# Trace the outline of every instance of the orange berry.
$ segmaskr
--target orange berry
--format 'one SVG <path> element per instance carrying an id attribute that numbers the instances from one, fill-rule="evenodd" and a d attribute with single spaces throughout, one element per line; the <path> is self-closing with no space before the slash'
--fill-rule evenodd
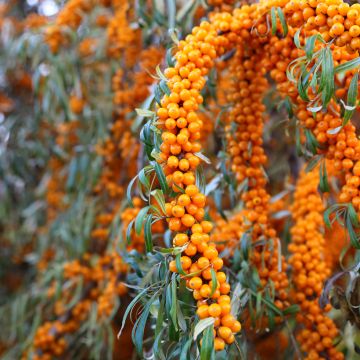
<path id="1" fill-rule="evenodd" d="M 212 260 L 211 261 L 212 265 L 215 271 L 216 270 L 220 270 L 223 266 L 223 260 L 221 258 L 217 257 Z"/>
<path id="2" fill-rule="evenodd" d="M 167 161 L 167 165 L 171 168 L 177 168 L 179 163 L 179 161 L 177 157 L 175 156 L 170 156 Z"/>
<path id="3" fill-rule="evenodd" d="M 199 193 L 199 190 L 196 185 L 188 185 L 185 190 L 185 193 L 191 197 Z"/>
<path id="4" fill-rule="evenodd" d="M 185 250 L 186 251 L 184 251 L 187 256 L 192 256 L 196 255 L 197 251 L 197 249 L 196 245 L 195 245 L 191 243 L 190 243 Z"/>
<path id="5" fill-rule="evenodd" d="M 169 132 L 165 132 L 163 133 L 162 134 L 162 140 L 167 144 L 171 145 L 176 143 L 176 139 L 177 139 L 176 135 L 173 134 Z"/>
<path id="6" fill-rule="evenodd" d="M 223 339 L 216 337 L 214 340 L 214 347 L 215 351 L 220 351 L 224 350 L 225 347 L 225 343 Z"/>
<path id="7" fill-rule="evenodd" d="M 206 268 L 206 269 L 202 271 L 202 277 L 206 280 L 210 280 L 212 279 L 212 275 L 211 268 L 207 267 L 209 268 Z"/>
<path id="8" fill-rule="evenodd" d="M 220 284 L 226 282 L 226 274 L 223 272 L 217 272 L 216 276 L 218 281 Z"/>
<path id="9" fill-rule="evenodd" d="M 202 228 L 205 234 L 206 233 L 210 233 L 213 228 L 213 224 L 211 222 L 207 221 L 202 221 L 201 224 Z"/>
<path id="10" fill-rule="evenodd" d="M 218 252 L 215 248 L 209 247 L 204 251 L 203 255 L 210 260 L 214 259 L 218 256 Z"/>
<path id="11" fill-rule="evenodd" d="M 209 315 L 213 317 L 219 317 L 221 314 L 221 306 L 218 304 L 214 303 L 209 306 Z"/>
<path id="12" fill-rule="evenodd" d="M 183 256 L 180 258 L 181 262 L 182 268 L 185 270 L 189 269 L 191 267 L 192 263 L 191 259 L 187 256 Z"/>
<path id="13" fill-rule="evenodd" d="M 241 323 L 239 321 L 235 321 L 233 327 L 230 329 L 235 333 L 236 333 L 240 332 L 241 328 Z"/>
<path id="14" fill-rule="evenodd" d="M 221 326 L 218 330 L 218 334 L 221 338 L 225 339 L 229 338 L 232 334 L 232 332 L 230 328 L 229 327 Z"/>
<path id="15" fill-rule="evenodd" d="M 230 291 L 230 287 L 229 283 L 222 283 L 220 286 L 220 290 L 221 294 L 227 295 Z"/>
<path id="16" fill-rule="evenodd" d="M 172 212 L 173 216 L 174 216 L 178 218 L 182 218 L 184 216 L 185 212 L 185 211 L 184 207 L 179 205 L 175 205 L 172 209 Z"/>
<path id="17" fill-rule="evenodd" d="M 232 344 L 235 340 L 235 337 L 232 333 L 231 336 L 224 341 L 228 344 Z"/>
<path id="18" fill-rule="evenodd" d="M 210 296 L 211 290 L 210 286 L 207 284 L 203 284 L 200 289 L 200 293 L 203 298 L 208 298 Z"/>
<path id="19" fill-rule="evenodd" d="M 200 277 L 194 276 L 196 277 L 191 278 L 189 282 L 189 287 L 192 289 L 200 289 L 202 285 L 202 279 Z"/>
<path id="20" fill-rule="evenodd" d="M 178 233 L 174 238 L 174 240 L 173 242 L 175 246 L 180 246 L 180 247 L 186 244 L 189 240 L 188 236 L 186 234 L 182 233 Z"/>
<path id="21" fill-rule="evenodd" d="M 200 319 L 204 319 L 208 317 L 209 317 L 209 313 L 208 310 L 209 306 L 207 305 L 201 305 L 197 310 L 197 315 L 198 315 Z"/>
<path id="22" fill-rule="evenodd" d="M 219 302 L 219 303 L 221 307 L 221 315 L 224 316 L 228 314 L 230 314 L 231 310 L 231 307 L 230 302 L 226 302 L 222 301 L 223 302 Z"/>
<path id="23" fill-rule="evenodd" d="M 178 218 L 171 218 L 169 221 L 169 228 L 170 230 L 175 232 L 180 230 L 181 226 L 181 220 Z"/>
<path id="24" fill-rule="evenodd" d="M 221 303 L 229 303 L 230 305 L 231 299 L 228 295 L 221 295 L 219 299 L 218 300 L 219 305 Z"/>
<path id="25" fill-rule="evenodd" d="M 185 215 L 181 217 L 181 221 L 183 225 L 189 228 L 194 224 L 195 220 L 193 216 L 189 214 L 185 214 Z"/>
<path id="26" fill-rule="evenodd" d="M 197 262 L 198 266 L 200 269 L 204 269 L 208 267 L 210 264 L 209 259 L 205 257 L 200 257 Z"/>
<path id="27" fill-rule="evenodd" d="M 232 328 L 234 325 L 235 321 L 234 317 L 230 314 L 226 314 L 228 315 L 223 316 L 221 320 L 221 324 L 225 327 Z"/>

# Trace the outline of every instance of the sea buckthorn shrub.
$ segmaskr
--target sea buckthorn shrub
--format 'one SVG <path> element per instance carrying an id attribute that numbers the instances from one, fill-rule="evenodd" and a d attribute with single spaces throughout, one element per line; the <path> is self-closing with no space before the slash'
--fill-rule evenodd
<path id="1" fill-rule="evenodd" d="M 12 270 L 4 271 L 6 300 L 1 302 L 0 354 L 7 358 L 37 359 L 92 358 L 216 359 L 261 358 L 351 359 L 356 356 L 359 318 L 357 312 L 359 228 L 360 144 L 357 134 L 359 101 L 360 5 L 340 0 L 178 1 L 106 1 L 70 0 L 60 5 L 56 16 L 48 17 L 42 2 L 34 5 L 15 1 L 0 7 L 1 46 L 0 56 L 0 173 L 6 176 L 0 182 L 1 211 L 0 238 L 5 253 L 0 258 Z"/>

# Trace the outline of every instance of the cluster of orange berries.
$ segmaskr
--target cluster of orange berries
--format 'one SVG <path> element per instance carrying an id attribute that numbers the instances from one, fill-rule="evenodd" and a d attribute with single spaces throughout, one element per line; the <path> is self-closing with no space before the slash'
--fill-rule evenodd
<path id="1" fill-rule="evenodd" d="M 86 13 L 91 10 L 93 5 L 91 0 L 69 0 L 65 5 L 57 16 L 55 24 L 49 26 L 46 30 L 46 41 L 50 48 L 53 53 L 57 52 L 60 46 L 66 44 L 67 38 L 63 32 L 65 26 L 67 26 L 74 30 L 78 28 L 82 21 L 84 13 Z"/>
<path id="2" fill-rule="evenodd" d="M 318 301 L 322 291 L 324 281 L 329 277 L 331 271 L 325 259 L 325 239 L 323 233 L 324 224 L 323 217 L 324 206 L 318 190 L 319 178 L 319 172 L 317 168 L 307 173 L 302 172 L 297 183 L 293 204 L 291 210 L 295 223 L 291 230 L 292 242 L 288 247 L 291 254 L 289 262 L 293 270 L 293 280 L 295 287 L 295 300 L 300 305 L 301 311 L 297 316 L 297 321 L 304 325 L 304 329 L 299 333 L 298 337 L 302 350 L 307 353 L 307 359 L 319 359 L 328 357 L 332 359 L 344 359 L 343 354 L 337 351 L 333 344 L 333 340 L 337 336 L 338 331 L 334 323 L 325 313 L 332 308 L 328 304 L 323 311 L 320 307 Z M 332 165 L 327 167 L 332 170 Z"/>
<path id="3" fill-rule="evenodd" d="M 193 295 L 198 307 L 197 314 L 200 319 L 214 317 L 215 335 L 215 350 L 223 350 L 226 344 L 231 344 L 235 339 L 234 334 L 241 330 L 241 326 L 231 313 L 229 293 L 230 289 L 225 272 L 220 271 L 223 265 L 215 243 L 210 242 L 210 233 L 213 227 L 211 222 L 203 220 L 205 214 L 206 196 L 201 193 L 196 183 L 195 171 L 201 161 L 200 157 L 196 155 L 202 149 L 199 141 L 203 124 L 196 112 L 203 101 L 200 91 L 205 85 L 204 77 L 212 66 L 215 56 L 223 52 L 222 48 L 226 43 L 225 39 L 217 35 L 208 22 L 202 22 L 200 26 L 193 29 L 192 34 L 179 42 L 178 50 L 175 55 L 176 65 L 165 70 L 165 76 L 169 79 L 167 83 L 171 93 L 163 97 L 157 113 L 162 131 L 160 150 L 157 160 L 163 167 L 168 184 L 178 195 L 170 202 L 166 203 L 166 212 L 169 229 L 176 233 L 173 240 L 173 246 L 184 248 L 180 261 L 183 272 L 189 275 L 186 282 L 188 287 L 193 290 Z M 169 266 L 171 271 L 179 272 L 174 259 Z M 217 281 L 216 286 L 212 282 L 212 271 L 216 274 Z"/>
<path id="4" fill-rule="evenodd" d="M 65 291 L 60 299 L 55 302 L 54 309 L 56 320 L 52 321 L 46 322 L 37 329 L 34 339 L 33 346 L 34 358 L 41 360 L 51 359 L 55 356 L 58 357 L 63 355 L 67 349 L 66 335 L 77 331 L 88 317 L 93 303 L 97 303 L 97 312 L 100 322 L 102 317 L 109 317 L 114 308 L 116 298 L 127 293 L 127 289 L 124 283 L 121 281 L 120 276 L 126 274 L 128 270 L 128 266 L 124 263 L 119 255 L 115 251 L 99 257 L 95 263 L 91 264 L 91 254 L 87 253 L 84 255 L 82 261 L 76 260 L 64 264 L 63 271 L 64 279 L 72 282 L 72 286 Z M 81 278 L 83 282 L 83 294 L 81 298 L 72 308 L 68 309 L 67 303 L 72 299 L 74 290 Z M 53 298 L 55 291 L 55 283 L 54 287 L 49 289 L 48 296 Z"/>
<path id="5" fill-rule="evenodd" d="M 262 99 L 268 86 L 262 61 L 262 56 L 258 40 L 254 39 L 249 42 L 246 48 L 241 44 L 237 47 L 237 52 L 232 61 L 229 73 L 233 80 L 232 91 L 229 96 L 229 100 L 233 105 L 228 118 L 229 123 L 225 128 L 227 140 L 228 151 L 231 157 L 231 169 L 239 185 L 246 180 L 246 187 L 241 197 L 245 207 L 229 221 L 232 223 L 237 222 L 238 231 L 242 233 L 250 231 L 250 235 L 255 242 L 263 237 L 273 242 L 273 253 L 268 248 L 270 241 L 263 250 L 257 249 L 253 255 L 253 260 L 258 268 L 262 286 L 267 285 L 270 278 L 274 283 L 278 298 L 275 302 L 281 309 L 288 305 L 286 289 L 289 285 L 285 271 L 286 267 L 285 260 L 282 256 L 282 271 L 278 271 L 278 255 L 276 233 L 270 222 L 269 215 L 269 205 L 270 197 L 265 188 L 267 180 L 264 174 L 264 167 L 267 161 L 267 157 L 264 150 L 262 137 L 265 107 L 262 103 Z M 266 260 L 264 266 L 261 252 L 263 252 Z M 238 240 L 242 237 L 238 236 Z"/>
<path id="6" fill-rule="evenodd" d="M 109 22 L 107 27 L 108 47 L 108 54 L 112 57 L 119 58 L 123 51 L 126 51 L 129 58 L 125 58 L 125 60 L 136 58 L 137 52 L 141 44 L 140 30 L 131 27 L 130 20 L 133 16 L 134 8 L 129 1 L 116 1 L 117 0 L 111 2 L 114 9 L 114 16 Z"/>
<path id="7" fill-rule="evenodd" d="M 329 41 L 335 38 L 335 45 L 338 47 L 346 46 L 347 51 L 352 52 L 360 50 L 360 4 L 349 5 L 341 0 L 327 1 L 314 0 L 304 1 L 299 0 L 295 1 L 287 1 L 284 10 L 284 14 L 288 17 L 290 25 L 299 27 L 303 24 L 306 31 L 315 30 L 321 34 L 325 41 Z"/>

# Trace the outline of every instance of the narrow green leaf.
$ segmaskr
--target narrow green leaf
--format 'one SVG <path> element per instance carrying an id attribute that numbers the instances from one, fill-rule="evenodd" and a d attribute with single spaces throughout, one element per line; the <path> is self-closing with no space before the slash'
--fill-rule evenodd
<path id="1" fill-rule="evenodd" d="M 214 344 L 214 334 L 213 332 L 214 328 L 212 324 L 205 329 L 204 334 L 202 341 L 200 356 L 200 360 L 209 360 L 213 359 L 215 355 Z"/>
<path id="2" fill-rule="evenodd" d="M 176 276 L 174 273 L 172 278 L 171 285 L 171 304 L 170 313 L 171 319 L 175 329 L 175 331 L 178 331 L 177 309 L 177 302 L 178 304 L 177 295 L 177 285 Z"/>
<path id="3" fill-rule="evenodd" d="M 319 170 L 319 174 L 320 178 L 319 187 L 322 193 L 323 192 L 330 192 L 330 186 L 329 186 L 325 160 L 323 162 L 322 160 Z"/>
<path id="4" fill-rule="evenodd" d="M 145 173 L 145 168 L 141 169 L 138 175 L 139 180 L 141 184 L 145 187 L 146 191 L 149 191 L 150 189 L 150 183 L 148 177 Z"/>
<path id="5" fill-rule="evenodd" d="M 145 117 L 152 117 L 156 114 L 153 111 L 145 109 L 137 108 L 135 110 L 138 116 Z"/>
<path id="6" fill-rule="evenodd" d="M 217 279 L 215 270 L 212 267 L 211 270 L 211 275 L 212 285 L 211 289 L 210 298 L 212 297 L 215 292 L 217 288 Z"/>
<path id="7" fill-rule="evenodd" d="M 152 232 L 151 228 L 152 224 L 152 219 L 153 217 L 151 213 L 147 218 L 145 223 L 144 230 L 144 234 L 145 246 L 146 252 L 151 252 L 153 251 Z"/>
<path id="8" fill-rule="evenodd" d="M 288 28 L 284 14 L 281 8 L 279 7 L 277 7 L 277 11 L 278 15 L 282 28 L 283 32 L 283 36 L 286 37 L 288 33 Z"/>
<path id="9" fill-rule="evenodd" d="M 193 342 L 192 338 L 191 338 L 187 341 L 186 341 L 185 345 L 182 347 L 180 356 L 179 360 L 189 360 L 189 355 L 188 353 L 190 349 Z"/>
<path id="10" fill-rule="evenodd" d="M 182 267 L 181 260 L 181 253 L 180 253 L 178 254 L 177 254 L 175 259 L 176 263 L 176 267 L 179 274 L 180 273 L 182 275 L 186 275 L 186 274 Z"/>
<path id="11" fill-rule="evenodd" d="M 319 163 L 323 158 L 323 156 L 321 155 L 315 155 L 308 163 L 305 169 L 305 172 L 309 172 L 313 170 Z"/>
<path id="12" fill-rule="evenodd" d="M 123 316 L 122 320 L 122 324 L 117 336 L 118 339 L 120 337 L 125 326 L 126 321 L 129 314 L 136 304 L 141 298 L 148 290 L 149 289 L 145 288 L 138 294 L 135 297 L 130 303 L 127 307 Z"/>
<path id="13" fill-rule="evenodd" d="M 272 35 L 275 35 L 276 33 L 277 26 L 276 11 L 274 7 L 272 7 L 271 10 L 271 23 Z"/>
<path id="14" fill-rule="evenodd" d="M 301 310 L 300 309 L 299 305 L 295 304 L 294 304 L 292 305 L 291 305 L 284 310 L 283 311 L 283 315 L 292 315 L 297 313 Z"/>
<path id="15" fill-rule="evenodd" d="M 211 317 L 209 317 L 199 321 L 196 325 L 194 331 L 194 332 L 193 338 L 195 342 L 197 338 L 207 327 L 213 326 L 215 319 Z"/>
<path id="16" fill-rule="evenodd" d="M 145 328 L 150 312 L 151 306 L 155 299 L 155 294 L 152 298 L 147 301 L 142 312 L 140 316 L 135 323 L 132 332 L 132 338 L 137 352 L 140 357 L 143 357 L 143 341 Z"/>
<path id="17" fill-rule="evenodd" d="M 162 80 L 159 85 L 163 92 L 168 96 L 172 93 L 171 92 L 168 86 L 166 81 Z"/>
<path id="18" fill-rule="evenodd" d="M 351 60 L 337 66 L 336 66 L 334 70 L 335 74 L 348 71 L 359 68 L 360 66 L 360 57 L 358 57 L 356 58 Z"/>
<path id="19" fill-rule="evenodd" d="M 358 96 L 358 73 L 356 73 L 353 77 L 349 86 L 348 94 L 347 99 L 347 103 L 345 107 L 344 118 L 344 126 L 350 120 L 354 113 L 356 109 L 356 105 Z"/>
<path id="20" fill-rule="evenodd" d="M 135 220 L 132 220 L 129 224 L 127 228 L 126 235 L 126 240 L 127 244 L 130 244 L 132 239 L 131 238 L 131 234 L 132 228 L 134 224 Z"/>
<path id="21" fill-rule="evenodd" d="M 135 230 L 138 235 L 140 235 L 142 228 L 143 223 L 148 212 L 150 208 L 151 207 L 147 206 L 143 208 L 142 208 L 137 215 L 135 221 Z"/>
<path id="22" fill-rule="evenodd" d="M 160 184 L 161 188 L 164 193 L 164 194 L 168 194 L 169 190 L 169 188 L 165 175 L 161 166 L 156 162 L 153 163 L 153 164 L 157 177 L 158 180 Z"/>

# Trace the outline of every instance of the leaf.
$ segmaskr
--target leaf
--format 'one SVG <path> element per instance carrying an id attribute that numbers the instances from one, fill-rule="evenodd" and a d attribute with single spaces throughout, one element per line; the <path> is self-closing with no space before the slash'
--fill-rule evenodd
<path id="1" fill-rule="evenodd" d="M 181 260 L 181 253 L 180 253 L 176 255 L 176 260 L 175 258 L 176 263 L 176 267 L 179 274 L 180 273 L 182 275 L 186 275 L 186 274 L 182 267 Z"/>
<path id="2" fill-rule="evenodd" d="M 151 233 L 152 219 L 153 215 L 151 213 L 147 218 L 145 223 L 144 230 L 144 234 L 145 246 L 146 252 L 151 252 L 153 251 L 152 232 Z"/>
<path id="3" fill-rule="evenodd" d="M 319 147 L 319 143 L 318 142 L 311 131 L 309 129 L 305 129 L 306 143 L 309 150 L 315 155 L 317 154 L 317 148 Z"/>
<path id="4" fill-rule="evenodd" d="M 161 348 L 161 343 L 163 340 L 163 333 L 165 332 L 166 328 L 167 327 L 163 327 L 157 335 L 155 335 L 155 338 L 152 349 L 153 351 L 154 358 L 160 360 L 166 360 L 166 358 Z"/>
<path id="5" fill-rule="evenodd" d="M 193 342 L 194 341 L 190 338 L 185 344 L 182 348 L 179 360 L 187 360 L 189 359 L 188 355 L 189 349 L 190 349 Z"/>
<path id="6" fill-rule="evenodd" d="M 156 72 L 160 79 L 166 82 L 168 81 L 165 75 L 164 75 L 160 69 L 160 67 L 158 64 L 156 67 Z"/>
<path id="7" fill-rule="evenodd" d="M 136 220 L 132 220 L 128 225 L 126 233 L 126 240 L 127 244 L 130 244 L 131 242 L 131 233 L 133 225 L 135 221 Z"/>
<path id="8" fill-rule="evenodd" d="M 205 329 L 214 324 L 215 319 L 211 317 L 209 317 L 199 321 L 196 325 L 194 331 L 194 332 L 193 338 L 195 342 L 197 338 Z"/>
<path id="9" fill-rule="evenodd" d="M 325 281 L 322 292 L 319 299 L 319 304 L 322 309 L 329 303 L 329 293 L 337 279 L 338 279 L 343 276 L 346 272 L 341 271 L 341 272 L 335 274 Z"/>
<path id="10" fill-rule="evenodd" d="M 210 159 L 200 152 L 195 152 L 194 155 L 196 156 L 205 162 L 205 163 L 210 164 L 211 164 L 211 163 Z"/>
<path id="11" fill-rule="evenodd" d="M 296 151 L 298 156 L 302 156 L 303 154 L 301 143 L 301 138 L 299 126 L 296 126 L 295 133 L 296 147 Z"/>
<path id="12" fill-rule="evenodd" d="M 319 34 L 315 34 L 317 35 L 310 36 L 310 37 L 306 39 L 305 50 L 307 59 L 310 60 L 313 58 L 315 44 L 317 40 L 318 40 L 324 43 L 324 41 L 321 35 Z"/>
<path id="13" fill-rule="evenodd" d="M 142 357 L 143 353 L 143 341 L 145 328 L 147 321 L 148 317 L 150 313 L 151 306 L 155 299 L 156 299 L 155 294 L 152 298 L 147 301 L 144 307 L 143 311 L 140 316 L 135 323 L 132 332 L 132 338 L 137 352 L 140 357 Z"/>
<path id="14" fill-rule="evenodd" d="M 288 28 L 284 14 L 281 8 L 279 7 L 277 7 L 277 11 L 278 15 L 282 28 L 283 32 L 283 36 L 286 37 L 288 33 Z"/>
<path id="15" fill-rule="evenodd" d="M 294 304 L 292 305 L 291 305 L 284 310 L 283 311 L 283 315 L 292 315 L 297 313 L 301 310 L 300 309 L 299 305 L 295 304 Z"/>
<path id="16" fill-rule="evenodd" d="M 358 94 L 358 73 L 356 73 L 353 77 L 350 83 L 348 93 L 347 99 L 347 103 L 345 107 L 344 117 L 344 121 L 343 125 L 344 125 L 350 120 L 353 115 L 355 110 L 356 110 L 356 105 Z"/>
<path id="17" fill-rule="evenodd" d="M 137 215 L 135 221 L 135 230 L 138 235 L 140 235 L 142 228 L 143 223 L 148 212 L 150 208 L 150 206 L 145 206 L 147 207 L 142 208 Z"/>
<path id="18" fill-rule="evenodd" d="M 162 91 L 168 96 L 172 93 L 171 92 L 168 86 L 166 81 L 162 80 L 163 81 L 160 81 L 159 85 Z"/>
<path id="19" fill-rule="evenodd" d="M 349 216 L 348 216 L 345 221 L 347 231 L 348 231 L 350 239 L 350 241 L 353 247 L 357 249 L 360 249 L 360 245 L 358 237 L 353 227 L 353 225 L 351 221 Z"/>
<path id="20" fill-rule="evenodd" d="M 215 326 L 211 325 L 205 329 L 201 347 L 200 356 L 200 360 L 211 360 L 214 356 L 214 331 L 213 333 L 214 327 Z"/>
<path id="21" fill-rule="evenodd" d="M 166 14 L 168 18 L 168 28 L 169 30 L 173 30 L 175 28 L 176 22 L 176 1 L 174 0 L 167 0 L 167 10 Z"/>
<path id="22" fill-rule="evenodd" d="M 151 197 L 152 195 L 155 199 L 161 210 L 164 216 L 165 214 L 166 216 L 165 199 L 163 192 L 160 189 L 156 189 L 151 192 Z"/>
<path id="23" fill-rule="evenodd" d="M 140 299 L 148 290 L 149 289 L 145 288 L 133 299 L 127 307 L 123 316 L 122 320 L 122 324 L 117 336 L 118 339 L 120 337 L 125 326 L 126 320 L 131 311 L 136 304 Z"/>
<path id="24" fill-rule="evenodd" d="M 211 292 L 209 296 L 211 298 L 215 292 L 217 288 L 217 279 L 215 271 L 212 267 L 211 270 L 211 277 L 212 283 Z"/>
<path id="25" fill-rule="evenodd" d="M 151 117 L 155 116 L 155 113 L 153 111 L 145 109 L 137 108 L 135 110 L 138 116 L 145 117 Z"/>
<path id="26" fill-rule="evenodd" d="M 162 296 L 161 299 L 159 306 L 158 312 L 156 320 L 155 335 L 156 336 L 161 333 L 162 329 L 166 328 L 163 325 L 164 316 L 165 298 L 166 297 Z"/>
<path id="27" fill-rule="evenodd" d="M 171 285 L 171 302 L 170 313 L 171 319 L 175 329 L 175 331 L 178 331 L 177 310 L 177 302 L 178 304 L 177 295 L 177 287 L 176 276 L 174 273 L 172 278 Z"/>
<path id="28" fill-rule="evenodd" d="M 335 128 L 327 130 L 327 133 L 331 135 L 335 135 L 339 133 L 342 130 L 343 126 L 342 124 L 341 126 L 339 126 Z"/>
<path id="29" fill-rule="evenodd" d="M 358 57 L 356 58 L 339 65 L 335 67 L 334 72 L 336 74 L 343 72 L 349 71 L 360 67 L 360 57 Z"/>
<path id="30" fill-rule="evenodd" d="M 326 166 L 326 162 L 327 161 L 323 160 L 320 165 L 319 172 L 320 179 L 319 186 L 321 192 L 330 192 L 330 186 L 329 186 L 327 173 Z"/>
<path id="31" fill-rule="evenodd" d="M 307 173 L 313 170 L 319 163 L 323 158 L 323 156 L 321 155 L 315 155 L 308 163 L 305 169 L 306 174 Z"/>
<path id="32" fill-rule="evenodd" d="M 275 35 L 276 34 L 277 22 L 276 15 L 276 11 L 274 7 L 272 7 L 271 10 L 270 14 L 271 16 L 271 26 L 272 32 L 271 30 L 272 35 Z"/>
<path id="33" fill-rule="evenodd" d="M 303 49 L 302 48 L 300 41 L 300 36 L 302 28 L 301 26 L 296 32 L 294 36 L 294 42 L 295 46 L 299 49 Z"/>
<path id="34" fill-rule="evenodd" d="M 144 168 L 139 172 L 138 177 L 140 182 L 145 188 L 148 192 L 150 189 L 150 183 L 148 178 L 145 173 L 145 169 Z"/>
<path id="35" fill-rule="evenodd" d="M 169 188 L 165 175 L 161 166 L 156 162 L 153 163 L 153 164 L 157 178 L 160 184 L 161 188 L 165 195 L 169 193 Z"/>
<path id="36" fill-rule="evenodd" d="M 167 49 L 166 56 L 166 62 L 168 67 L 173 67 L 175 64 L 174 59 L 172 55 L 172 49 L 171 47 Z"/>
<path id="37" fill-rule="evenodd" d="M 324 108 L 326 108 L 333 96 L 335 91 L 334 74 L 334 63 L 333 59 L 332 52 L 327 46 L 324 50 L 324 57 L 322 65 L 321 77 L 320 78 L 320 87 L 322 94 L 321 99 L 322 97 L 322 103 Z"/>
<path id="38" fill-rule="evenodd" d="M 348 215 L 350 219 L 352 224 L 356 227 L 360 227 L 360 224 L 357 213 L 354 208 L 351 202 L 347 205 L 347 209 Z"/>

